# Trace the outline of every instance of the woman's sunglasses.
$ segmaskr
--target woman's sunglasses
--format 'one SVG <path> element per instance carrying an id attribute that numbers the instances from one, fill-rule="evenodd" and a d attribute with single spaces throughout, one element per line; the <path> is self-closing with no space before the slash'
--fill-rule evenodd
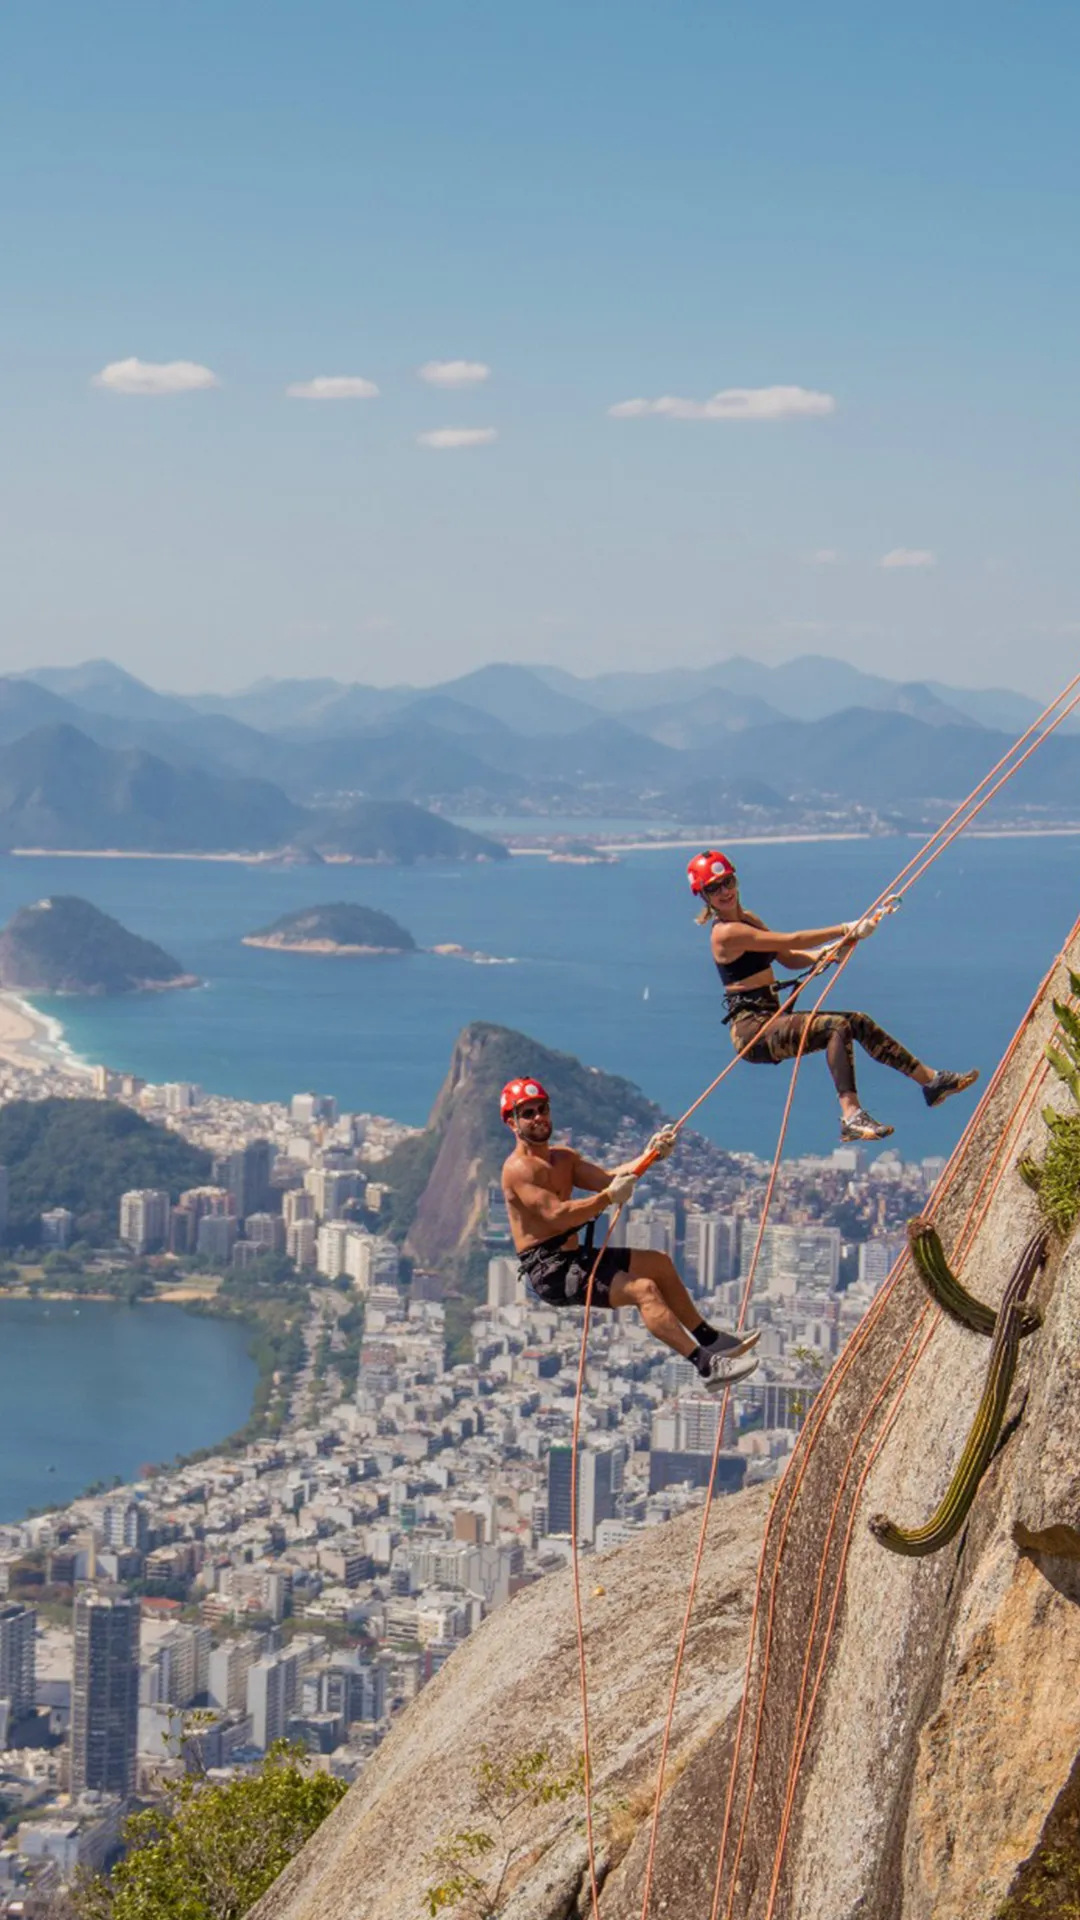
<path id="1" fill-rule="evenodd" d="M 737 889 L 737 876 L 733 873 L 715 881 L 705 890 L 709 893 L 726 893 Z"/>

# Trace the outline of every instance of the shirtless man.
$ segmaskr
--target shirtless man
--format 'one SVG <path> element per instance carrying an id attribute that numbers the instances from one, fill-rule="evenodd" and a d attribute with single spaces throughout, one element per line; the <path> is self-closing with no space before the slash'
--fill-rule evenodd
<path id="1" fill-rule="evenodd" d="M 500 1098 L 501 1117 L 516 1135 L 516 1144 L 503 1166 L 502 1185 L 521 1271 L 540 1300 L 551 1306 L 584 1306 L 593 1260 L 593 1224 L 606 1210 L 626 1204 L 637 1179 L 632 1162 L 607 1173 L 567 1147 L 551 1147 L 552 1125 L 548 1095 L 537 1080 L 520 1077 L 507 1083 Z M 599 1256 L 590 1304 L 599 1308 L 637 1307 L 650 1333 L 691 1362 L 707 1391 L 716 1391 L 750 1375 L 758 1362 L 749 1352 L 760 1336 L 756 1331 L 738 1335 L 719 1331 L 701 1318 L 668 1255 L 655 1250 L 606 1248 Z M 675 1129 L 665 1128 L 651 1138 L 647 1151 L 666 1159 L 676 1144 Z M 573 1199 L 574 1188 L 585 1189 L 588 1198 Z M 584 1244 L 579 1241 L 578 1228 L 587 1228 Z"/>

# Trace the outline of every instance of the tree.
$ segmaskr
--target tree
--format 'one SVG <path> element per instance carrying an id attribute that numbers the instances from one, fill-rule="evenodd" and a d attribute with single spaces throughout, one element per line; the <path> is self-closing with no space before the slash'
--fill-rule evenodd
<path id="1" fill-rule="evenodd" d="M 493 1760 L 485 1747 L 473 1772 L 475 1795 L 482 1824 L 449 1832 L 424 1859 L 425 1868 L 436 1876 L 424 1890 L 424 1906 L 433 1920 L 441 1913 L 452 1913 L 462 1920 L 496 1920 L 510 1869 L 529 1844 L 526 1815 L 555 1802 L 563 1802 L 584 1790 L 584 1761 L 580 1754 L 565 1773 L 558 1772 L 549 1749 L 543 1747 L 499 1761 Z"/>
<path id="2" fill-rule="evenodd" d="M 129 1852 L 108 1878 L 97 1877 L 81 1885 L 73 1897 L 77 1920 L 242 1920 L 347 1791 L 346 1784 L 326 1774 L 303 1771 L 304 1750 L 279 1741 L 271 1748 L 259 1774 L 212 1785 L 200 1773 L 188 1774 L 159 1804 L 130 1818 L 124 1831 Z"/>

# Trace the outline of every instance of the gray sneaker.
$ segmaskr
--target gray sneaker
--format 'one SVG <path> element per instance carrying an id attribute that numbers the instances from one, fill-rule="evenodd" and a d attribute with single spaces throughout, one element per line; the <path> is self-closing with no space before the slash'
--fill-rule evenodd
<path id="1" fill-rule="evenodd" d="M 735 1357 L 714 1352 L 710 1357 L 708 1373 L 702 1377 L 702 1384 L 706 1393 L 716 1393 L 749 1377 L 757 1369 L 759 1362 L 755 1355 L 743 1355 Z"/>
<path id="2" fill-rule="evenodd" d="M 891 1124 L 878 1122 L 863 1109 L 859 1108 L 849 1117 L 842 1120 L 840 1131 L 841 1142 L 874 1141 L 893 1135 L 894 1129 Z"/>
<path id="3" fill-rule="evenodd" d="M 744 1329 L 737 1332 L 718 1331 L 714 1340 L 704 1343 L 704 1349 L 707 1354 L 722 1355 L 730 1360 L 748 1352 L 757 1345 L 761 1337 L 761 1329 Z"/>
<path id="4" fill-rule="evenodd" d="M 925 1103 L 930 1107 L 934 1107 L 953 1095 L 965 1090 L 979 1078 L 979 1071 L 974 1069 L 963 1073 L 959 1073 L 943 1070 L 935 1073 L 932 1080 L 922 1088 Z"/>

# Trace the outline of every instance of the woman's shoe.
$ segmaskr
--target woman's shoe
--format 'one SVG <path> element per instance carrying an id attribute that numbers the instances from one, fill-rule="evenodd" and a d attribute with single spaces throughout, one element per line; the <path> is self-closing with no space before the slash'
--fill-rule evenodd
<path id="1" fill-rule="evenodd" d="M 930 1107 L 934 1107 L 952 1095 L 960 1092 L 971 1086 L 979 1078 L 979 1069 L 973 1069 L 963 1074 L 944 1070 L 935 1073 L 932 1080 L 922 1088 L 925 1103 Z"/>
<path id="2" fill-rule="evenodd" d="M 876 1121 L 864 1109 L 860 1108 L 842 1120 L 840 1131 L 841 1142 L 866 1141 L 874 1141 L 890 1136 L 894 1131 L 893 1126 Z"/>

